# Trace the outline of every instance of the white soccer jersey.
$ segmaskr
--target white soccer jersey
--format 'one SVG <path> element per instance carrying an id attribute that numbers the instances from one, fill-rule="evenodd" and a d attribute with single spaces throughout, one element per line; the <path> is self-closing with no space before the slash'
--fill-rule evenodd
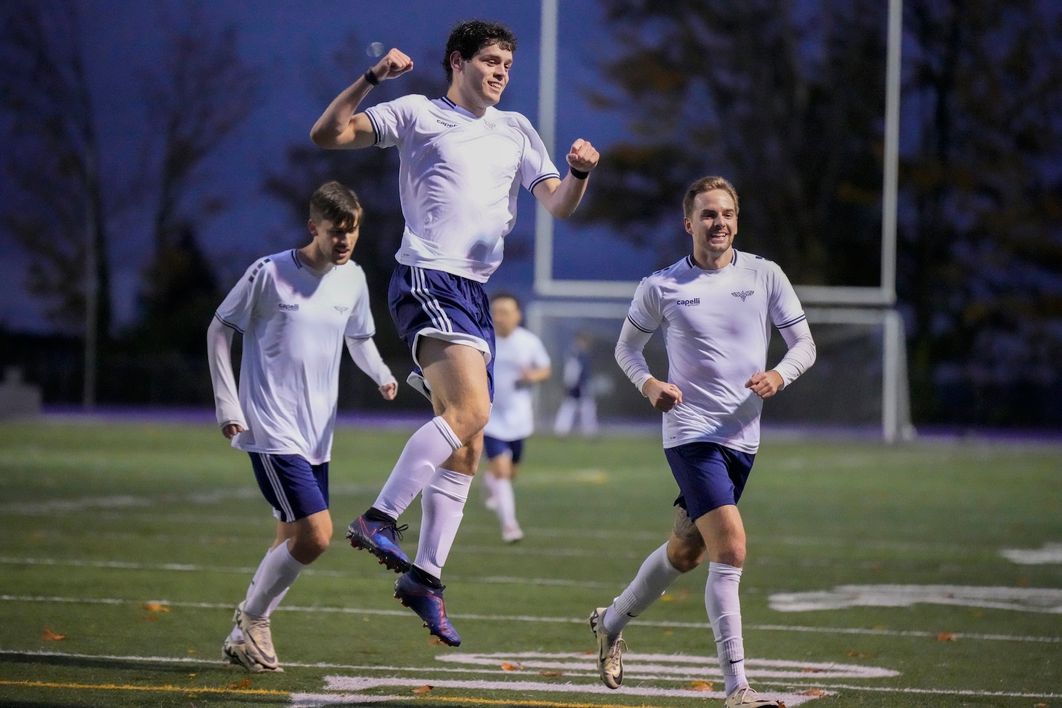
<path id="1" fill-rule="evenodd" d="M 294 249 L 263 258 L 252 265 L 220 305 L 215 315 L 222 323 L 243 334 L 239 398 L 248 429 L 233 439 L 233 447 L 250 452 L 302 455 L 313 465 L 330 460 L 338 392 L 338 377 L 344 337 L 370 338 L 375 332 L 364 271 L 352 261 L 319 275 L 302 265 Z"/>
<path id="2" fill-rule="evenodd" d="M 668 380 L 682 391 L 684 402 L 663 415 L 663 442 L 665 449 L 696 441 L 712 442 L 753 454 L 759 447 L 762 399 L 744 387 L 750 376 L 765 369 L 771 324 L 781 330 L 806 320 L 794 288 L 778 265 L 760 257 L 735 250 L 732 263 L 718 270 L 701 270 L 690 256 L 641 280 L 627 316 L 632 325 L 649 334 L 662 327 L 669 361 Z"/>
<path id="3" fill-rule="evenodd" d="M 533 333 L 522 327 L 517 327 L 509 336 L 496 338 L 496 355 L 494 361 L 494 403 L 489 420 L 484 431 L 486 435 L 504 441 L 520 440 L 531 436 L 534 426 L 532 399 L 532 389 L 527 386 L 518 386 L 517 383 L 525 370 L 550 367 L 550 358 L 541 340 Z"/>
<path id="4" fill-rule="evenodd" d="M 370 107 L 365 112 L 375 131 L 375 144 L 380 148 L 398 146 L 400 157 L 399 186 L 403 214 L 406 224 L 401 247 L 395 258 L 402 264 L 440 270 L 485 283 L 502 261 L 503 237 L 511 231 L 516 220 L 518 191 L 521 185 L 530 191 L 544 179 L 560 177 L 539 136 L 524 115 L 490 108 L 479 118 L 445 98 L 431 100 L 421 95 L 410 95 Z"/>

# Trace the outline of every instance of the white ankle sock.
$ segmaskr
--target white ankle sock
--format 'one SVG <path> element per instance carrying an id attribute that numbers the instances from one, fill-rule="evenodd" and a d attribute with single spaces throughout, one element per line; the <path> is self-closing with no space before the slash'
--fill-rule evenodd
<path id="1" fill-rule="evenodd" d="M 728 696 L 737 688 L 748 685 L 745 671 L 739 593 L 739 585 L 742 573 L 741 569 L 727 564 L 711 562 L 709 566 L 709 571 L 705 592 L 705 604 L 717 647 L 718 656 L 725 682 L 725 691 Z"/>
<path id="2" fill-rule="evenodd" d="M 495 497 L 498 479 L 488 471 L 482 475 L 485 493 L 488 498 Z"/>
<path id="3" fill-rule="evenodd" d="M 440 467 L 422 493 L 422 520 L 417 552 L 414 565 L 437 578 L 441 578 L 441 572 L 451 548 L 463 516 L 463 511 L 473 477 Z"/>
<path id="4" fill-rule="evenodd" d="M 306 566 L 295 559 L 288 549 L 288 543 L 284 542 L 267 552 L 248 589 L 244 604 L 244 611 L 251 616 L 268 616 L 301 572 Z"/>
<path id="5" fill-rule="evenodd" d="M 494 494 L 497 504 L 496 513 L 503 529 L 510 529 L 518 525 L 515 513 L 515 501 L 513 488 L 511 479 L 494 479 Z"/>
<path id="6" fill-rule="evenodd" d="M 436 416 L 411 435 L 373 506 L 377 509 L 397 519 L 431 479 L 436 470 L 451 454 L 463 445 L 442 416 Z"/>
<path id="7" fill-rule="evenodd" d="M 682 574 L 670 562 L 667 557 L 667 543 L 665 542 L 644 560 L 635 577 L 607 609 L 603 622 L 606 632 L 612 637 L 618 635 L 630 620 L 639 615 L 661 596 L 674 580 Z"/>

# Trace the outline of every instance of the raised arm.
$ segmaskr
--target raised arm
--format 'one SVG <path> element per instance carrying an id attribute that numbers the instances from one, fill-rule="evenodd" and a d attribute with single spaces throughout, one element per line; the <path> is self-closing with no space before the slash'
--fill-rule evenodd
<path id="1" fill-rule="evenodd" d="M 315 123 L 310 132 L 311 140 L 320 147 L 328 149 L 356 149 L 372 145 L 375 138 L 372 126 L 365 113 L 354 113 L 370 90 L 381 81 L 396 78 L 413 69 L 413 60 L 397 49 L 393 48 L 372 67 L 339 94 L 329 105 Z"/>
<path id="2" fill-rule="evenodd" d="M 586 191 L 589 173 L 597 166 L 600 157 L 598 152 L 588 140 L 577 139 L 571 147 L 566 157 L 569 167 L 569 173 L 562 179 L 547 179 L 536 186 L 533 193 L 537 200 L 556 218 L 568 218 L 574 213 Z"/>

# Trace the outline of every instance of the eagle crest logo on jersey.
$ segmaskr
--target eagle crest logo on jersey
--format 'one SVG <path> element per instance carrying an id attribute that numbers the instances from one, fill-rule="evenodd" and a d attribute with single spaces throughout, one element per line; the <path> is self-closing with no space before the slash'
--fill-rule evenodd
<path id="1" fill-rule="evenodd" d="M 342 305 L 334 305 L 333 308 L 341 314 L 344 314 L 351 309 L 346 306 Z"/>
<path id="2" fill-rule="evenodd" d="M 732 296 L 740 298 L 742 302 L 745 302 L 748 297 L 754 294 L 755 290 L 745 290 L 741 291 L 735 291 L 731 293 Z"/>

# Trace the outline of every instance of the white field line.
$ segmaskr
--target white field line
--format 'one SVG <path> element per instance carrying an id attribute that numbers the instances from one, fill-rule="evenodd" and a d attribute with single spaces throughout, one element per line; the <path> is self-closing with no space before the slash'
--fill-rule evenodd
<path id="1" fill-rule="evenodd" d="M 253 575 L 256 569 L 252 567 L 220 566 L 209 566 L 194 564 L 164 563 L 153 564 L 125 561 L 74 559 L 31 558 L 0 556 L 0 565 L 20 565 L 54 567 L 84 567 L 121 570 L 214 573 Z M 465 576 L 454 574 L 447 576 L 448 581 L 482 583 L 504 585 L 528 585 L 546 587 L 576 587 L 594 589 L 606 589 L 614 591 L 622 587 L 621 583 L 611 583 L 571 580 L 563 578 L 528 578 L 509 576 Z M 310 568 L 303 571 L 304 575 L 350 579 L 354 573 L 347 571 L 339 571 Z"/>
<path id="2" fill-rule="evenodd" d="M 154 603 L 175 607 L 232 611 L 233 603 L 173 601 L 158 599 L 93 598 L 61 596 L 33 596 L 0 594 L 0 602 L 63 604 L 139 605 Z M 864 628 L 825 627 L 769 624 L 745 624 L 743 629 L 755 631 L 921 638 L 936 638 L 939 634 L 933 631 L 899 630 Z M 514 615 L 494 615 L 470 613 L 448 613 L 451 618 L 470 621 L 501 622 L 518 622 L 585 625 L 586 620 L 582 617 Z M 315 606 L 282 605 L 277 612 L 325 613 L 378 616 L 408 616 L 409 610 Z M 983 641 L 1006 641 L 1028 643 L 1062 644 L 1062 636 L 1027 636 L 955 632 L 951 635 L 955 640 L 965 639 Z M 707 622 L 652 621 L 639 619 L 638 626 L 647 627 L 707 631 Z"/>
<path id="3" fill-rule="evenodd" d="M 964 689 L 925 689 L 906 687 L 880 687 L 820 682 L 812 675 L 806 677 L 807 685 L 825 689 L 923 695 L 1046 699 L 1053 700 L 1062 698 L 1062 693 L 1048 693 L 988 691 L 979 691 Z M 295 668 L 352 671 L 368 671 L 393 673 L 444 674 L 471 673 L 475 674 L 538 675 L 538 672 L 491 669 L 480 667 L 470 669 L 432 666 L 426 667 L 345 664 L 326 662 L 285 662 L 285 668 Z M 139 662 L 157 664 L 192 665 L 216 666 L 220 660 L 182 656 L 177 657 L 89 654 L 33 650 L 27 651 L 0 648 L 0 656 L 87 659 L 121 662 Z M 770 686 L 792 687 L 793 682 L 756 681 L 759 685 Z M 585 678 L 596 682 L 596 671 L 586 673 Z M 417 686 L 425 684 L 425 679 L 418 677 L 413 685 Z M 506 689 L 513 689 L 514 682 L 501 682 Z M 695 698 L 707 698 L 706 693 L 697 691 Z M 619 694 L 611 693 L 605 694 L 617 696 L 627 693 L 625 686 Z M 362 680 L 376 680 L 353 677 L 335 677 Z M 584 678 L 583 674 L 569 676 L 573 678 Z M 641 678 L 632 673 L 628 678 Z M 439 682 L 432 680 L 433 684 L 442 687 Z M 551 684 L 556 691 L 560 685 Z M 306 694 L 325 696 L 329 694 Z M 689 681 L 688 677 L 679 680 Z M 470 688 L 465 685 L 460 688 Z"/>

